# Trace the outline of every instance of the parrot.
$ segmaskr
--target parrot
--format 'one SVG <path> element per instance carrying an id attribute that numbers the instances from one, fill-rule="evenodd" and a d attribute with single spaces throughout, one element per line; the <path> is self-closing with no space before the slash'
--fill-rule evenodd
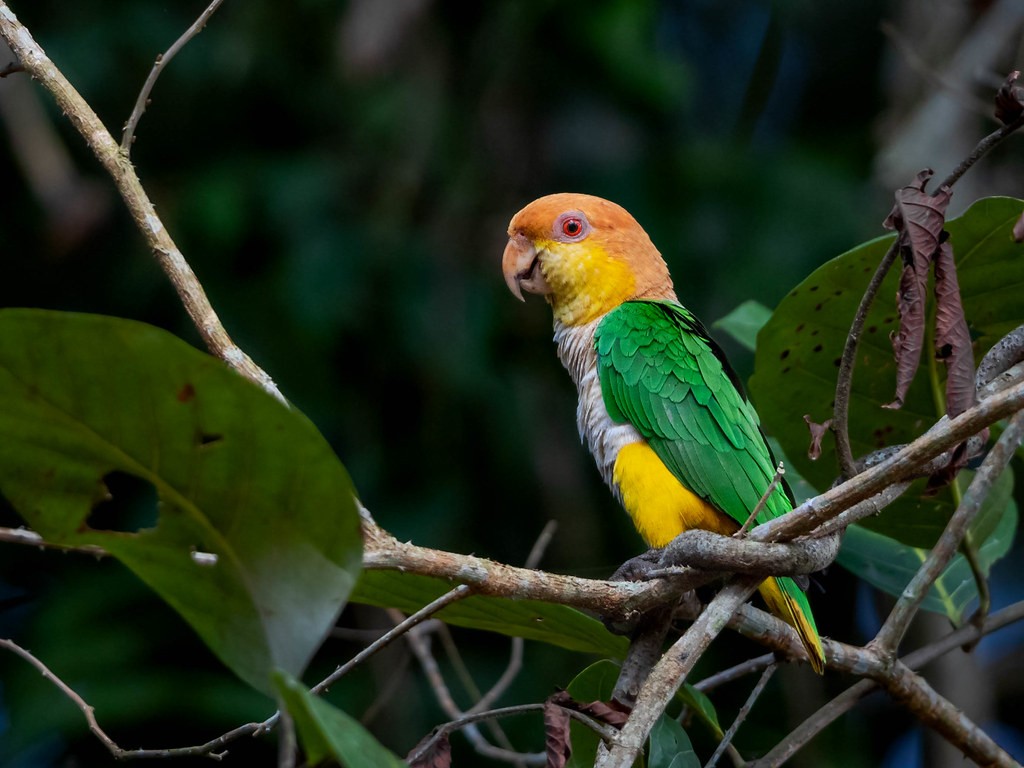
<path id="1" fill-rule="evenodd" d="M 697 528 L 729 536 L 739 531 L 776 477 L 776 466 L 756 412 L 723 353 L 698 319 L 678 301 L 667 264 L 641 225 L 623 207 L 597 196 L 558 192 L 533 201 L 512 217 L 501 267 L 509 291 L 522 302 L 524 292 L 543 296 L 552 309 L 557 353 L 578 391 L 577 427 L 604 480 L 648 546 L 661 549 L 686 529 Z M 796 629 L 813 670 L 821 675 L 825 666 L 824 652 L 808 599 L 792 577 L 769 577 L 757 588 L 772 613 Z M 754 520 L 764 522 L 794 508 L 787 484 L 778 482 Z"/>

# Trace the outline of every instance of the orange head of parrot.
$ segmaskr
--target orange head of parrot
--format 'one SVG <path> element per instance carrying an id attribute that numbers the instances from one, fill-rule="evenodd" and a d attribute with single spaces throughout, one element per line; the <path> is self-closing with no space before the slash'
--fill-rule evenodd
<path id="1" fill-rule="evenodd" d="M 555 319 L 567 325 L 581 325 L 592 321 L 631 299 L 676 299 L 666 264 L 644 230 L 625 209 L 604 199 L 582 194 L 560 193 L 539 198 L 514 215 L 508 229 L 509 241 L 503 255 L 502 265 L 506 284 L 516 297 L 523 301 L 523 291 L 543 295 L 552 306 Z"/>

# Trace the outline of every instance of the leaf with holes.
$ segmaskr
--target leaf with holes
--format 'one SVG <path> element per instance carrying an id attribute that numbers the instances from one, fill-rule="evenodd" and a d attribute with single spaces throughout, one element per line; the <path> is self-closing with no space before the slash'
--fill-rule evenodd
<path id="1" fill-rule="evenodd" d="M 777 438 L 795 469 L 820 491 L 828 488 L 837 473 L 833 440 L 823 440 L 821 458 L 814 463 L 806 457 L 807 433 L 804 415 L 819 423 L 831 416 L 839 359 L 858 303 L 873 272 L 893 239 L 889 235 L 866 243 L 822 265 L 784 298 L 759 334 L 754 373 L 749 388 L 766 430 Z M 885 410 L 880 407 L 891 400 L 897 371 L 888 334 L 894 330 L 897 313 L 894 302 L 900 275 L 890 272 L 867 318 L 857 357 L 850 408 L 850 439 L 855 457 L 882 447 L 909 442 L 929 428 L 945 412 L 942 399 L 944 369 L 931 346 L 925 348 L 926 362 L 908 390 L 901 410 Z M 978 360 L 1003 335 L 1024 322 L 1024 305 L 1019 298 L 1024 279 L 1024 246 L 1013 242 L 1012 227 L 1024 207 L 1024 201 L 1007 198 L 987 198 L 976 203 L 959 218 L 946 222 L 955 257 L 963 305 Z M 933 498 L 922 497 L 923 483 L 909 491 L 883 514 L 864 521 L 864 525 L 914 547 L 931 547 L 954 508 L 948 489 Z"/>
<path id="2" fill-rule="evenodd" d="M 361 561 L 360 526 L 349 478 L 330 447 L 309 421 L 211 358 L 160 329 L 122 319 L 34 310 L 0 310 L 0 480 L 0 492 L 46 540 L 70 546 L 99 545 L 124 563 L 185 618 L 213 651 L 246 682 L 267 693 L 273 667 L 300 673 L 333 624 L 355 581 Z M 112 524 L 110 496 L 131 485 L 136 501 L 148 488 L 159 503 L 146 526 Z"/>

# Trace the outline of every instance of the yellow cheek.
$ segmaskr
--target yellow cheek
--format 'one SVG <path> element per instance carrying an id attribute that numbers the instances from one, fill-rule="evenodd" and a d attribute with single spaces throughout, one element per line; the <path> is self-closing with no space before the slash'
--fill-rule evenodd
<path id="1" fill-rule="evenodd" d="M 636 288 L 635 276 L 627 263 L 610 255 L 601 246 L 586 242 L 567 244 L 550 241 L 540 241 L 534 245 L 544 253 L 542 267 L 545 279 L 552 290 L 550 298 L 555 319 L 571 327 L 593 321 L 634 296 Z"/>
<path id="2" fill-rule="evenodd" d="M 617 456 L 613 470 L 613 479 L 620 492 L 625 509 L 630 515 L 638 531 L 650 547 L 664 547 L 681 532 L 691 528 L 703 529 L 729 535 L 739 527 L 733 520 L 681 484 L 664 465 L 647 443 L 641 442 L 623 447 Z"/>

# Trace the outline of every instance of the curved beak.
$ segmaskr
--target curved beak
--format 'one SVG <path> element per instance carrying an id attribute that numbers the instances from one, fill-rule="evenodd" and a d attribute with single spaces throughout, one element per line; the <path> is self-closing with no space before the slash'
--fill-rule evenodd
<path id="1" fill-rule="evenodd" d="M 502 268 L 506 284 L 513 295 L 521 301 L 524 301 L 523 291 L 541 295 L 549 294 L 551 290 L 540 268 L 539 261 L 539 254 L 532 242 L 522 234 L 511 235 L 502 257 Z"/>

